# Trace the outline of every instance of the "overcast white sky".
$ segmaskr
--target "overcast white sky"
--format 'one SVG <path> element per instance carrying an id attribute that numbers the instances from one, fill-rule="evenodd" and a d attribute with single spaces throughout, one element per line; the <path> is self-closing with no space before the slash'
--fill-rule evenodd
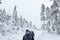
<path id="1" fill-rule="evenodd" d="M 24 18 L 29 21 L 32 21 L 33 23 L 34 24 L 38 27 L 40 27 L 41 22 L 40 21 L 40 8 L 42 3 L 46 5 L 44 6 L 49 6 L 53 3 L 48 0 L 2 0 L 2 4 L 0 4 L 0 8 L 3 8 L 1 9 L 5 8 L 8 13 L 10 11 L 11 14 L 12 12 L 15 4 L 17 7 L 18 16 L 22 15 L 23 17 Z"/>

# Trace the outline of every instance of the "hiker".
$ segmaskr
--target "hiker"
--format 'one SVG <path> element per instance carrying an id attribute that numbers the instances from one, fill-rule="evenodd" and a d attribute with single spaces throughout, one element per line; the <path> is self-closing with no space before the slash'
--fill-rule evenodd
<path id="1" fill-rule="evenodd" d="M 28 31 L 27 29 L 26 32 L 24 36 L 23 35 L 23 40 L 32 40 L 30 33 L 29 29 Z"/>
<path id="2" fill-rule="evenodd" d="M 32 40 L 34 40 L 34 37 L 35 35 L 33 31 L 31 31 L 31 34 Z"/>

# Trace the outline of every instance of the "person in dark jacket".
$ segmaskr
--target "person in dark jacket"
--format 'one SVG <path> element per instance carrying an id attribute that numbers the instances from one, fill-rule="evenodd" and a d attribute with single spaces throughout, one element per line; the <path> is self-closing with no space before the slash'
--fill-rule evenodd
<path id="1" fill-rule="evenodd" d="M 34 40 L 34 37 L 35 35 L 33 31 L 31 31 L 31 34 L 32 40 Z"/>
<path id="2" fill-rule="evenodd" d="M 23 35 L 23 40 L 32 40 L 30 33 L 29 29 L 28 31 L 27 29 L 26 32 L 24 36 Z"/>

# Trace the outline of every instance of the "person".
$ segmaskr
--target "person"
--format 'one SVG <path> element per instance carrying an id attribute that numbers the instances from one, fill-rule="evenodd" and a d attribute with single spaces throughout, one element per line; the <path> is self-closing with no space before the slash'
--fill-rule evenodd
<path id="1" fill-rule="evenodd" d="M 30 33 L 29 29 L 28 31 L 27 29 L 26 32 L 24 36 L 23 35 L 23 40 L 32 40 Z"/>
<path id="2" fill-rule="evenodd" d="M 33 31 L 31 31 L 31 34 L 32 40 L 34 40 L 34 37 L 35 35 Z"/>

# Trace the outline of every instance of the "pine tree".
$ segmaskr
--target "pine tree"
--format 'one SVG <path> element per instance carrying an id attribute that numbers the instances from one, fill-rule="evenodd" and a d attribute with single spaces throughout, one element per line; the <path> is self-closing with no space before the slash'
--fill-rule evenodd
<path id="1" fill-rule="evenodd" d="M 41 20 L 41 21 L 45 21 L 45 6 L 46 5 L 42 4 L 41 9 L 41 14 L 40 12 Z"/>
<path id="2" fill-rule="evenodd" d="M 32 21 L 30 21 L 30 27 L 32 27 Z"/>
<path id="3" fill-rule="evenodd" d="M 58 6 L 58 4 L 55 0 L 51 6 L 52 11 L 53 10 L 57 8 Z"/>
<path id="4" fill-rule="evenodd" d="M 44 3 L 43 5 L 42 3 L 41 10 L 41 15 L 44 15 L 45 7 Z"/>
<path id="5" fill-rule="evenodd" d="M 3 22 L 7 21 L 6 20 L 6 11 L 7 10 L 3 9 L 2 16 Z"/>
<path id="6" fill-rule="evenodd" d="M 3 19 L 2 14 L 2 9 L 0 9 L 0 22 L 4 21 L 1 19 Z"/>
<path id="7" fill-rule="evenodd" d="M 46 20 L 50 19 L 49 18 L 49 12 L 50 10 L 48 6 L 46 9 L 46 15 L 45 13 L 46 17 Z"/>
<path id="8" fill-rule="evenodd" d="M 13 16 L 14 22 L 14 26 L 17 26 L 18 17 L 17 14 L 16 6 L 14 6 Z"/>
<path id="9" fill-rule="evenodd" d="M 42 29 L 45 29 L 46 25 L 45 24 L 46 17 L 45 14 L 45 6 L 46 5 L 42 4 L 41 9 L 41 14 L 40 12 L 41 20 L 43 23 L 41 26 Z"/>
<path id="10" fill-rule="evenodd" d="M 59 5 L 60 7 L 60 0 L 53 0 L 51 1 L 56 1 Z"/>
<path id="11" fill-rule="evenodd" d="M 38 29 L 37 28 L 34 24 L 33 27 L 34 29 Z"/>
<path id="12" fill-rule="evenodd" d="M 56 27 L 59 27 L 55 25 L 58 25 L 57 22 L 58 21 L 58 16 L 57 15 L 59 10 L 58 8 L 58 5 L 56 1 L 53 1 L 53 3 L 51 7 L 52 7 L 52 9 L 51 10 L 53 11 L 51 12 L 51 26 L 52 26 L 52 30 L 54 32 L 56 31 Z M 52 9 L 53 9 L 53 10 Z"/>
<path id="13" fill-rule="evenodd" d="M 23 29 L 23 20 L 21 15 L 20 20 L 20 25 Z"/>
<path id="14" fill-rule="evenodd" d="M 26 27 L 26 22 L 25 18 L 22 20 L 23 22 L 22 21 L 23 27 Z"/>

